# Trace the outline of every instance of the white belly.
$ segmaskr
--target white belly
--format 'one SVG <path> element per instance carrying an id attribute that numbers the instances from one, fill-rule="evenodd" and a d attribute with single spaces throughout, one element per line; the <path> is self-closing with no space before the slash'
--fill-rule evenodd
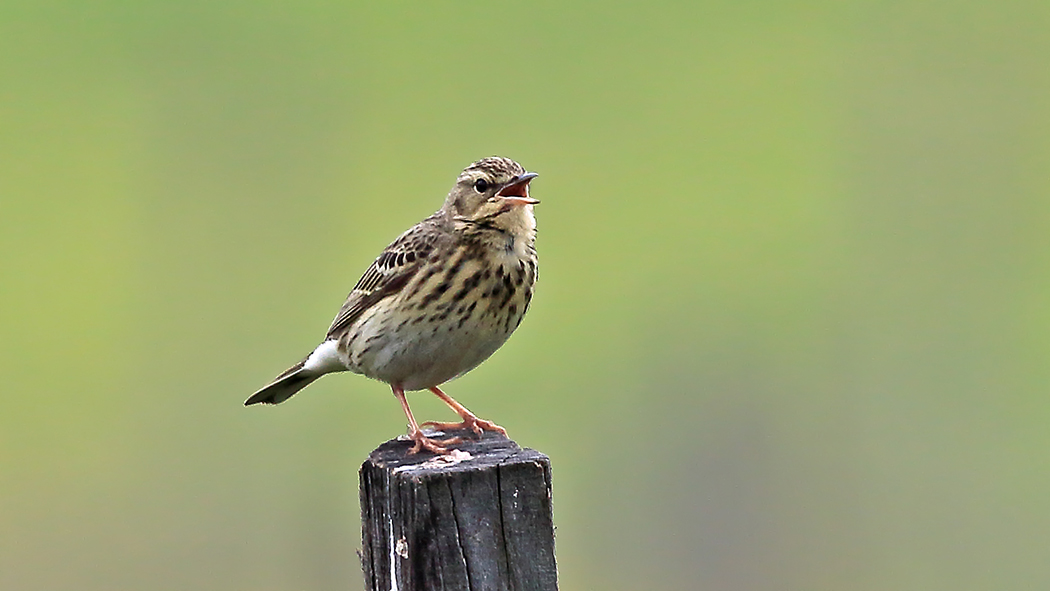
<path id="1" fill-rule="evenodd" d="M 457 315 L 455 308 L 444 318 L 439 317 L 444 311 L 420 313 L 408 318 L 391 313 L 387 308 L 400 305 L 396 296 L 382 301 L 366 312 L 349 333 L 350 337 L 346 350 L 346 364 L 350 370 L 390 384 L 398 384 L 406 390 L 418 390 L 440 385 L 471 370 L 493 354 L 507 339 L 516 327 L 517 319 L 507 322 L 488 307 L 492 300 L 481 300 L 470 314 Z M 523 315 L 525 304 L 521 301 L 516 307 Z"/>

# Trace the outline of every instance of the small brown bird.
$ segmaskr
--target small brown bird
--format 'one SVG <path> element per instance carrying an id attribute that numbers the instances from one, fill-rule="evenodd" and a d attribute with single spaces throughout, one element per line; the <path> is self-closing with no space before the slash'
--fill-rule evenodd
<path id="1" fill-rule="evenodd" d="M 405 391 L 429 389 L 461 417 L 462 423 L 422 423 L 442 430 L 469 429 L 479 435 L 486 429 L 506 434 L 504 428 L 476 416 L 437 387 L 473 369 L 495 352 L 519 325 L 529 305 L 537 276 L 536 229 L 533 207 L 538 201 L 529 196 L 529 183 L 536 175 L 508 158 L 492 157 L 474 162 L 460 174 L 440 210 L 403 233 L 380 254 L 353 288 L 321 343 L 310 354 L 246 400 L 245 405 L 281 403 L 326 373 L 351 371 L 389 384 L 407 416 L 413 454 L 421 449 L 447 454 L 449 445 L 462 441 L 458 436 L 437 442 L 425 436 L 409 408 Z"/>

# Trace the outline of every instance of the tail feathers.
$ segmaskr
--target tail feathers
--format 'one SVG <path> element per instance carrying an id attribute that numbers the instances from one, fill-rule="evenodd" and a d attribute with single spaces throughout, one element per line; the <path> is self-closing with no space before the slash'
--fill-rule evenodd
<path id="1" fill-rule="evenodd" d="M 304 359 L 278 376 L 275 380 L 255 393 L 244 402 L 245 406 L 261 403 L 270 404 L 278 404 L 286 400 L 311 383 L 322 376 L 323 372 L 312 371 L 305 368 L 307 359 Z"/>

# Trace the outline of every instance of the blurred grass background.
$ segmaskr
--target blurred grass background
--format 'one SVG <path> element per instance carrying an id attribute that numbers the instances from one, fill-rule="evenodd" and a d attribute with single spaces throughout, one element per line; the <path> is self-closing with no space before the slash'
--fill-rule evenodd
<path id="1" fill-rule="evenodd" d="M 373 446 L 403 431 L 401 411 L 385 386 L 350 374 L 327 378 L 276 409 L 241 408 L 242 399 L 313 347 L 362 270 L 391 238 L 438 207 L 460 168 L 485 155 L 506 154 L 538 173 L 541 276 L 533 309 L 515 337 L 486 364 L 447 388 L 452 395 L 554 460 L 559 566 L 564 590 L 1036 589 L 1050 587 L 1050 198 L 1050 6 L 1043 2 L 687 2 L 632 6 L 610 3 L 48 2 L 0 4 L 0 588 L 13 590 L 98 589 L 359 589 L 356 469 Z M 415 394 L 417 417 L 448 417 L 429 395 Z"/>

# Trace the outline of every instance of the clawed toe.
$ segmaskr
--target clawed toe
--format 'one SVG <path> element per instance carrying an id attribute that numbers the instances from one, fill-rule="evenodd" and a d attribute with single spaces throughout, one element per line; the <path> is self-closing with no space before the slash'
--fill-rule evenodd
<path id="1" fill-rule="evenodd" d="M 483 430 L 493 431 L 498 433 L 507 438 L 507 432 L 505 428 L 493 422 L 482 419 L 475 418 L 475 430 L 479 427 Z"/>
<path id="2" fill-rule="evenodd" d="M 416 443 L 408 452 L 411 456 L 423 450 L 440 455 L 445 455 L 451 453 L 451 450 L 446 447 L 464 441 L 459 437 L 454 437 L 441 440 L 437 442 L 434 440 L 425 436 L 422 431 L 408 434 L 410 438 Z"/>
<path id="3" fill-rule="evenodd" d="M 471 429 L 478 438 L 483 434 L 483 429 L 476 424 L 467 422 L 467 421 L 457 423 L 430 421 L 428 421 L 421 424 L 421 427 L 430 427 L 437 430 L 444 431 L 458 431 Z"/>
<path id="4" fill-rule="evenodd" d="M 451 431 L 470 430 L 479 438 L 482 436 L 484 431 L 493 431 L 499 433 L 504 436 L 508 436 L 506 430 L 502 427 L 492 422 L 472 416 L 467 416 L 462 422 L 456 423 L 450 423 L 431 421 L 424 422 L 421 426 L 431 427 L 443 431 Z"/>

